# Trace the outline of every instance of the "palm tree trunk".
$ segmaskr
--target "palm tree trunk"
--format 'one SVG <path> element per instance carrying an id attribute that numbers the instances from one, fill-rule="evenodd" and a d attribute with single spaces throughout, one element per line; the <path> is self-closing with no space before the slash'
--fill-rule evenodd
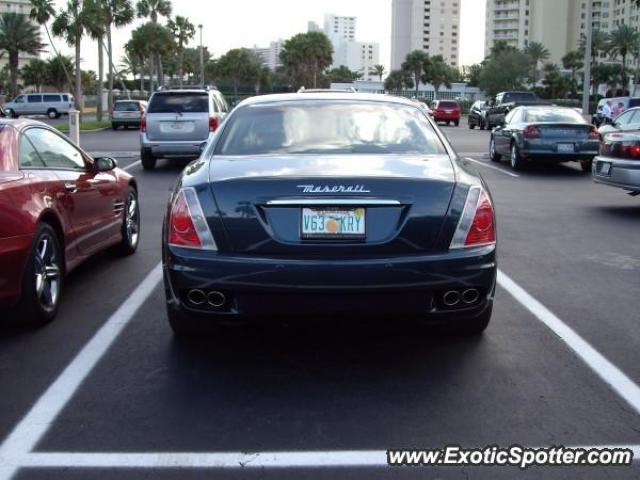
<path id="1" fill-rule="evenodd" d="M 415 87 L 415 97 L 418 98 L 419 87 L 420 77 L 419 73 L 415 72 L 417 73 L 414 73 Z"/>
<path id="2" fill-rule="evenodd" d="M 179 65 L 179 85 L 181 89 L 183 86 L 184 69 L 183 64 L 184 66 L 184 50 L 182 49 L 180 50 Z"/>
<path id="3" fill-rule="evenodd" d="M 159 53 L 157 56 L 158 70 L 158 82 L 159 86 L 164 86 L 164 74 L 162 62 L 162 57 Z"/>
<path id="4" fill-rule="evenodd" d="M 102 100 L 104 71 L 103 58 L 103 39 L 101 35 L 98 39 L 98 80 L 96 88 L 97 101 L 97 105 L 96 116 L 98 121 L 102 121 L 103 115 L 103 107 Z"/>
<path id="5" fill-rule="evenodd" d="M 153 80 L 154 72 L 154 54 L 151 54 L 149 60 L 149 70 L 150 74 L 149 81 L 149 94 L 153 93 L 154 89 L 154 78 Z"/>
<path id="6" fill-rule="evenodd" d="M 107 44 L 109 77 L 108 90 L 108 104 L 109 108 L 113 108 L 113 95 L 114 73 L 112 53 L 112 46 L 111 25 L 107 25 L 106 28 Z"/>
<path id="7" fill-rule="evenodd" d="M 622 54 L 622 68 L 621 72 L 622 86 L 622 95 L 625 96 L 626 94 L 627 83 L 626 80 L 626 54 Z"/>
<path id="8" fill-rule="evenodd" d="M 75 41 L 75 101 L 74 103 L 75 109 L 81 112 L 81 97 L 82 93 L 81 82 L 81 37 L 77 34 Z M 80 120 L 82 116 L 80 112 Z"/>
<path id="9" fill-rule="evenodd" d="M 144 89 L 144 59 L 141 58 L 140 69 L 140 88 L 141 96 Z"/>
<path id="10" fill-rule="evenodd" d="M 11 51 L 9 54 L 10 78 L 11 90 L 12 97 L 15 97 L 17 94 L 18 75 L 19 65 L 19 51 Z"/>

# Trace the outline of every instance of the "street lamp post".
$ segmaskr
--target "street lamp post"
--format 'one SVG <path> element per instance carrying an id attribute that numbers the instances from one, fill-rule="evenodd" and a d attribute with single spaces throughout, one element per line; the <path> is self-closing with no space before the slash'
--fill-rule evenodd
<path id="1" fill-rule="evenodd" d="M 587 0 L 586 5 L 585 34 L 585 46 L 584 69 L 583 92 L 582 110 L 584 115 L 588 115 L 589 113 L 590 98 L 591 78 L 591 67 L 592 45 L 593 30 L 592 23 L 592 0 Z"/>
<path id="2" fill-rule="evenodd" d="M 204 72 L 204 59 L 203 38 L 202 33 L 203 29 L 203 25 L 199 23 L 198 28 L 199 28 L 200 44 L 200 53 L 199 51 L 200 57 L 200 84 L 203 89 L 205 85 Z"/>

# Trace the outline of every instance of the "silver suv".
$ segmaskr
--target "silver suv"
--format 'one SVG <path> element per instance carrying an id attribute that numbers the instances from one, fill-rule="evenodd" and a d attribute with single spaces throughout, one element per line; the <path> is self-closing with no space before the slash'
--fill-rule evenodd
<path id="1" fill-rule="evenodd" d="M 206 144 L 213 135 L 229 111 L 229 107 L 222 94 L 214 89 L 183 89 L 179 90 L 166 90 L 155 92 L 150 98 L 148 108 L 141 121 L 140 137 L 141 141 L 141 162 L 144 169 L 149 170 L 155 168 L 157 158 L 197 158 Z"/>

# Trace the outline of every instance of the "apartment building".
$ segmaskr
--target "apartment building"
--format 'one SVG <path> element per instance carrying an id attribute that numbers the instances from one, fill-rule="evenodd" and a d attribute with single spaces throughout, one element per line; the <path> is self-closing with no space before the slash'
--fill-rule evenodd
<path id="1" fill-rule="evenodd" d="M 452 66 L 458 66 L 459 62 L 460 34 L 460 22 L 461 0 L 393 0 L 392 5 L 391 63 L 391 69 L 399 69 L 410 51 L 417 50 L 423 50 L 431 56 L 440 55 Z"/>
<path id="2" fill-rule="evenodd" d="M 633 0 L 487 0 L 486 23 L 485 56 L 489 53 L 496 41 L 502 41 L 519 48 L 525 48 L 529 42 L 541 42 L 551 53 L 550 61 L 559 65 L 566 52 L 577 49 L 586 29 L 586 11 L 587 1 L 592 1 L 592 21 L 593 29 L 609 32 L 621 24 L 629 24 L 636 27 L 640 27 L 639 17 L 640 13 Z M 637 60 L 629 59 L 630 65 Z"/>
<path id="3" fill-rule="evenodd" d="M 262 47 L 254 46 L 253 51 L 261 58 L 263 65 L 274 71 L 282 65 L 280 58 L 280 53 L 282 50 L 284 45 L 284 41 L 280 38 L 279 40 L 270 42 L 269 47 Z"/>
<path id="4" fill-rule="evenodd" d="M 353 71 L 361 73 L 364 80 L 370 80 L 374 78 L 371 72 L 374 65 L 379 64 L 380 49 L 378 43 L 370 42 L 364 42 L 356 40 L 357 24 L 357 18 L 352 16 L 339 16 L 332 14 L 325 14 L 323 26 L 322 30 L 330 40 L 334 49 L 332 67 L 338 67 L 344 65 Z M 319 25 L 311 20 L 308 24 L 308 31 L 320 31 Z"/>

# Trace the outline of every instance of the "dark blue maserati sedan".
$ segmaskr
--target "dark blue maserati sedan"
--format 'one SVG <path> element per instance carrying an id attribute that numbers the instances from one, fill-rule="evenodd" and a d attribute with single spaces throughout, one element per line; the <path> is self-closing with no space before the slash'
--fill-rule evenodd
<path id="1" fill-rule="evenodd" d="M 384 95 L 349 93 L 315 92 L 254 97 L 239 104 L 222 125 L 199 159 L 186 167 L 169 200 L 163 236 L 163 263 L 168 317 L 175 334 L 195 332 L 210 324 L 255 321 L 332 319 L 347 322 L 373 318 L 438 323 L 459 333 L 480 334 L 487 326 L 491 317 L 496 277 L 496 227 L 492 199 L 483 180 L 464 165 L 432 120 L 410 100 Z"/>

